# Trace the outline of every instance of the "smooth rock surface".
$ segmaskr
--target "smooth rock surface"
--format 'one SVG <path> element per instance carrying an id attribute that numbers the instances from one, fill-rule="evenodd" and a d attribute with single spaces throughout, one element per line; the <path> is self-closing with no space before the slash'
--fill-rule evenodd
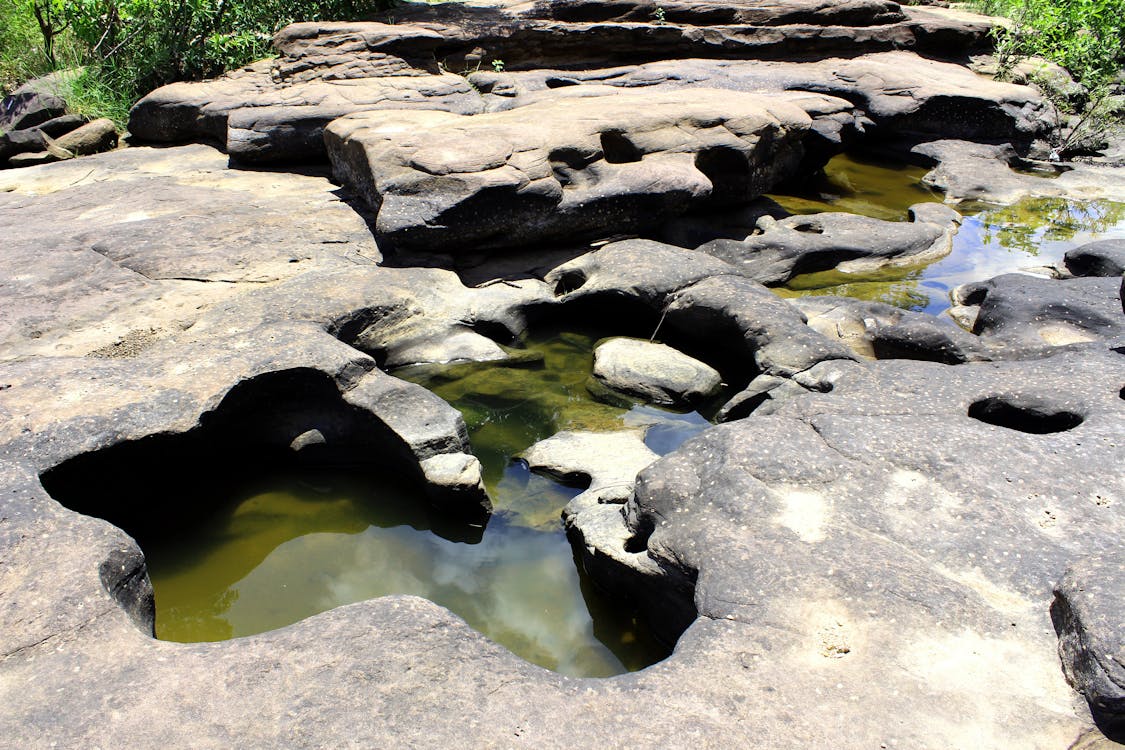
<path id="1" fill-rule="evenodd" d="M 695 403 L 717 393 L 721 386 L 721 376 L 715 369 L 666 345 L 637 339 L 613 338 L 598 344 L 594 352 L 593 378 L 602 386 L 658 405 L 677 406 Z"/>
<path id="2" fill-rule="evenodd" d="M 1117 277 L 1125 273 L 1125 240 L 1105 240 L 1089 243 L 1066 252 L 1064 262 L 1065 268 L 1076 276 L 1096 276 Z"/>
<path id="3" fill-rule="evenodd" d="M 542 243 L 574 243 L 622 232 L 636 232 L 701 203 L 721 205 L 752 199 L 795 172 L 801 157 L 800 139 L 810 123 L 804 112 L 793 106 L 750 95 L 699 89 L 689 92 L 608 91 L 608 95 L 564 97 L 533 104 L 519 110 L 465 117 L 436 112 L 355 114 L 332 122 L 325 134 L 335 176 L 364 196 L 377 215 L 375 227 L 379 241 L 402 250 L 451 251 L 467 248 L 517 247 Z"/>

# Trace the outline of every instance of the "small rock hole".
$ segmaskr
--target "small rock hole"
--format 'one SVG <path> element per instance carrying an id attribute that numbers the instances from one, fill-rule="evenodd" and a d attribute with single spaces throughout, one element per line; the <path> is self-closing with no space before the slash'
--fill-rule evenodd
<path id="1" fill-rule="evenodd" d="M 640 162 L 643 156 L 643 152 L 621 132 L 611 131 L 602 133 L 600 137 L 601 145 L 605 160 L 610 163 L 621 163 Z"/>
<path id="2" fill-rule="evenodd" d="M 554 296 L 560 297 L 573 292 L 579 289 L 587 282 L 587 278 L 584 272 L 580 270 L 571 270 L 563 273 L 556 283 L 554 290 Z"/>
<path id="3" fill-rule="evenodd" d="M 1015 401 L 999 397 L 990 397 L 973 403 L 968 410 L 968 416 L 983 422 L 1005 428 L 1032 434 L 1047 434 L 1061 432 L 1075 428 L 1083 422 L 1083 417 L 1073 412 L 1055 408 L 1047 404 L 1030 400 Z"/>

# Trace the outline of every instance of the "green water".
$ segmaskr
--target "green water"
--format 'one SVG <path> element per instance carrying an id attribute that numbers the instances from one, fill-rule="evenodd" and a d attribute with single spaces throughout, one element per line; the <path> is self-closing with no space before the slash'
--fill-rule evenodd
<path id="1" fill-rule="evenodd" d="M 797 276 L 775 291 L 784 296 L 838 295 L 883 302 L 911 310 L 939 314 L 950 307 L 949 293 L 955 286 L 1037 266 L 1058 264 L 1067 250 L 1095 240 L 1125 237 L 1125 203 L 1054 198 L 1030 198 L 1006 207 L 964 204 L 957 207 L 965 218 L 948 256 L 926 265 L 886 269 L 860 274 L 846 274 L 833 270 Z M 843 211 L 887 220 L 906 221 L 908 206 L 924 201 L 941 201 L 941 196 L 928 190 L 920 181 L 927 169 L 858 159 L 844 155 L 831 160 L 823 178 L 812 183 L 799 195 L 770 195 L 792 213 Z"/>
<path id="2" fill-rule="evenodd" d="M 709 425 L 699 414 L 678 414 L 649 407 L 619 408 L 593 402 L 584 386 L 592 365 L 593 335 L 551 332 L 527 343 L 519 366 L 463 365 L 415 368 L 397 374 L 430 387 L 464 412 L 496 511 L 484 529 L 435 518 L 416 489 L 386 477 L 324 472 L 273 476 L 236 487 L 218 487 L 221 511 L 189 529 L 174 529 L 162 539 L 142 540 L 156 596 L 158 638 L 186 642 L 219 640 L 272 630 L 337 606 L 389 594 L 416 594 L 449 608 L 485 635 L 531 662 L 573 676 L 606 676 L 643 668 L 667 656 L 668 646 L 657 643 L 629 609 L 608 601 L 592 587 L 575 562 L 560 519 L 561 508 L 580 491 L 531 473 L 513 455 L 562 429 L 647 428 L 646 443 L 662 454 Z"/>

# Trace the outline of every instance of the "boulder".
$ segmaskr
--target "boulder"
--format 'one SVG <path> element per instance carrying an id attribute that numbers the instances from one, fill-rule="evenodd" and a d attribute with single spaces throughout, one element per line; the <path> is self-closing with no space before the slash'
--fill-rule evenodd
<path id="1" fill-rule="evenodd" d="M 1121 591 L 1125 591 L 1125 561 L 1111 554 L 1106 557 L 1088 557 L 1077 560 L 1069 567 L 1055 588 L 1055 598 L 1051 608 L 1052 621 L 1059 639 L 1058 650 L 1068 680 L 1088 701 L 1096 719 L 1110 737 L 1120 740 L 1125 738 L 1125 613 L 1122 609 Z"/>
<path id="2" fill-rule="evenodd" d="M 722 385 L 720 374 L 707 364 L 684 354 L 666 345 L 637 339 L 613 338 L 599 343 L 594 352 L 593 379 L 602 387 L 640 399 L 648 403 L 670 406 L 683 406 L 698 402 L 716 394 Z"/>
<path id="3" fill-rule="evenodd" d="M 960 222 L 960 215 L 951 209 L 937 204 L 918 204 L 910 209 L 910 222 L 891 222 L 845 213 L 823 213 L 788 217 L 777 221 L 768 215 L 759 219 L 756 232 L 740 241 L 719 239 L 700 246 L 697 250 L 722 259 L 742 268 L 748 276 L 764 284 L 781 284 L 800 274 L 835 269 L 844 273 L 868 273 L 883 267 L 923 265 L 947 255 Z"/>
<path id="4" fill-rule="evenodd" d="M 943 139 L 923 143 L 913 147 L 910 152 L 934 168 L 922 179 L 925 184 L 944 193 L 948 202 L 975 200 L 1007 204 L 1014 203 L 1024 197 L 1055 197 L 1080 195 L 1087 199 L 1125 201 L 1125 174 L 1115 167 L 1097 164 L 1038 162 L 1028 162 L 1020 158 L 1011 146 Z"/>
<path id="5" fill-rule="evenodd" d="M 22 90 L 5 97 L 0 103 L 0 129 L 13 131 L 34 127 L 66 114 L 66 103 L 59 97 L 49 93 L 44 93 L 28 90 Z"/>
<path id="6" fill-rule="evenodd" d="M 801 160 L 801 138 L 809 126 L 809 117 L 797 107 L 759 97 L 702 89 L 682 93 L 589 89 L 590 96 L 562 96 L 517 110 L 464 117 L 438 112 L 354 114 L 334 121 L 325 133 L 335 176 L 358 191 L 377 213 L 375 229 L 381 243 L 403 250 L 449 251 L 578 242 L 624 232 L 636 232 L 699 204 L 725 205 L 750 200 L 792 174 Z"/>
<path id="7" fill-rule="evenodd" d="M 711 356 L 731 362 L 740 373 L 791 376 L 827 359 L 853 359 L 851 352 L 837 341 L 832 341 L 807 327 L 802 313 L 758 283 L 744 276 L 738 268 L 708 255 L 646 240 L 628 240 L 609 244 L 554 269 L 545 279 L 562 306 L 593 306 L 601 316 L 639 316 L 644 309 L 662 339 L 689 353 L 709 352 Z"/>
<path id="8" fill-rule="evenodd" d="M 56 138 L 83 125 L 88 121 L 86 117 L 79 115 L 62 115 L 35 127 L 19 130 L 0 132 L 0 162 L 14 154 L 44 150 L 48 142 L 44 136 L 51 138 Z"/>
<path id="9" fill-rule="evenodd" d="M 118 138 L 116 127 L 112 121 L 104 117 L 79 127 L 61 136 L 54 141 L 54 145 L 71 153 L 76 156 L 84 156 L 110 150 L 117 146 Z"/>
<path id="10" fill-rule="evenodd" d="M 1076 276 L 1103 276 L 1116 277 L 1125 273 L 1125 239 L 1112 239 L 1088 243 L 1080 247 L 1067 251 L 1064 257 L 1064 264 L 1067 270 Z"/>
<path id="11" fill-rule="evenodd" d="M 954 289 L 950 295 L 959 306 L 980 306 L 971 331 L 990 345 L 1026 355 L 1049 347 L 1097 341 L 1113 342 L 1125 335 L 1125 321 L 1122 317 L 1121 282 L 1118 278 L 1099 278 L 1049 279 L 1023 274 L 1006 274 L 983 282 L 964 285 Z"/>

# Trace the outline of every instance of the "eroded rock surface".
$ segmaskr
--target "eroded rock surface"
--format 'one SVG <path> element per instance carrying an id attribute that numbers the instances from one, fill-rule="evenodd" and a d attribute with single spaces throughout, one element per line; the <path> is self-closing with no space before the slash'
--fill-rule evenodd
<path id="1" fill-rule="evenodd" d="M 334 121 L 325 136 L 336 176 L 362 194 L 377 214 L 375 228 L 380 240 L 398 249 L 438 251 L 466 248 L 520 247 L 540 243 L 578 242 L 622 232 L 636 232 L 703 203 L 722 205 L 752 199 L 795 172 L 802 155 L 800 141 L 810 122 L 802 110 L 758 97 L 698 89 L 691 92 L 612 92 L 609 96 L 563 97 L 514 111 L 463 117 L 441 113 L 357 114 Z"/>
<path id="2" fill-rule="evenodd" d="M 747 275 L 764 284 L 781 284 L 800 274 L 835 269 L 844 273 L 862 273 L 885 267 L 920 265 L 931 262 L 949 253 L 961 217 L 954 210 L 936 204 L 919 204 L 911 208 L 909 222 L 891 222 L 845 213 L 822 213 L 805 216 L 793 216 L 778 220 L 765 216 L 758 220 L 757 232 L 740 241 L 719 239 L 703 244 L 697 250 L 717 257 L 742 268 Z"/>

